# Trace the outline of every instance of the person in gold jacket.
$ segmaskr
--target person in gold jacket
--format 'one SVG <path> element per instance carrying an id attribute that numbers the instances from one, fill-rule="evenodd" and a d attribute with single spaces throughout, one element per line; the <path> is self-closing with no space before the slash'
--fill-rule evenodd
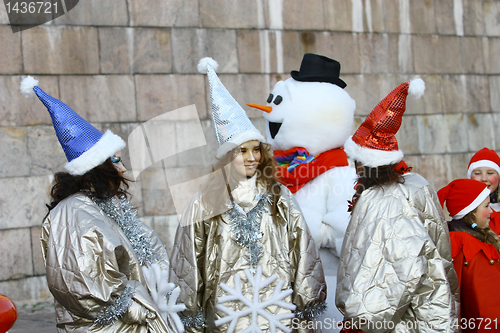
<path id="1" fill-rule="evenodd" d="M 48 214 L 43 221 L 41 243 L 43 256 L 46 268 L 48 288 L 54 297 L 58 332 L 159 333 L 184 331 L 176 312 L 186 307 L 175 303 L 179 290 L 168 284 L 169 261 L 166 250 L 158 236 L 138 219 L 127 198 L 128 183 L 122 174 L 126 171 L 121 161 L 120 150 L 125 147 L 125 142 L 110 131 L 102 133 L 82 118 L 64 103 L 47 94 L 38 87 L 38 81 L 30 77 L 23 80 L 21 87 L 22 92 L 28 95 L 35 93 L 47 108 L 53 120 L 54 128 L 68 160 L 65 166 L 66 172 L 55 173 Z M 168 292 L 172 293 L 168 305 L 163 299 Z"/>
<path id="2" fill-rule="evenodd" d="M 457 330 L 455 302 L 458 298 L 458 280 L 452 264 L 450 241 L 448 231 L 436 192 L 424 178 L 411 171 L 403 160 L 403 153 L 398 148 L 395 135 L 400 127 L 408 93 L 417 97 L 423 94 L 424 84 L 420 78 L 400 85 L 379 103 L 352 137 L 345 144 L 346 154 L 356 161 L 358 180 L 352 204 L 352 215 L 344 240 L 339 267 L 336 300 L 337 307 L 344 315 L 345 327 L 352 331 L 375 332 L 453 332 Z"/>
<path id="3" fill-rule="evenodd" d="M 187 205 L 176 233 L 172 256 L 171 281 L 181 287 L 180 299 L 187 306 L 181 317 L 188 332 L 242 332 L 251 327 L 252 331 L 275 332 L 277 328 L 289 333 L 293 328 L 299 329 L 303 320 L 312 320 L 325 309 L 326 287 L 322 266 L 316 246 L 300 211 L 290 192 L 273 178 L 273 163 L 269 145 L 265 144 L 262 135 L 252 124 L 241 107 L 229 94 L 215 74 L 216 63 L 211 59 L 205 59 L 200 62 L 208 76 L 212 99 L 212 114 L 215 132 L 219 143 L 217 154 L 219 161 L 209 179 Z"/>

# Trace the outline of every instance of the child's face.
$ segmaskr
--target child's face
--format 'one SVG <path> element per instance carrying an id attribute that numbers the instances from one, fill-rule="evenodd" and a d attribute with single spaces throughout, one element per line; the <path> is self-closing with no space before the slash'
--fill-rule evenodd
<path id="1" fill-rule="evenodd" d="M 475 213 L 476 221 L 478 227 L 483 228 L 487 228 L 489 225 L 490 217 L 490 213 L 491 215 L 492 211 L 490 207 L 490 200 L 488 196 L 478 207 Z"/>
<path id="2" fill-rule="evenodd" d="M 485 167 L 479 167 L 475 169 L 474 169 L 471 175 L 471 179 L 480 181 L 481 182 L 485 183 L 488 187 L 488 188 L 492 193 L 496 191 L 498 189 L 499 183 L 499 174 L 493 168 Z"/>
<path id="3" fill-rule="evenodd" d="M 236 148 L 235 152 L 236 156 L 233 161 L 233 165 L 240 176 L 252 177 L 255 173 L 261 159 L 261 151 L 260 142 L 256 140 L 252 140 L 242 144 Z"/>

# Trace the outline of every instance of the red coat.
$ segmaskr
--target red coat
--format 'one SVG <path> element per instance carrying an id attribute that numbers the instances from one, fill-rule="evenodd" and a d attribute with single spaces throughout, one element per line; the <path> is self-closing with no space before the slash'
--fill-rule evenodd
<path id="1" fill-rule="evenodd" d="M 462 231 L 450 231 L 452 249 L 453 263 L 458 276 L 460 289 L 461 317 L 458 324 L 462 329 L 462 332 L 500 332 L 500 255 L 494 246 L 483 242 L 466 232 Z"/>
<path id="2" fill-rule="evenodd" d="M 489 228 L 498 235 L 500 234 L 500 212 L 498 212 L 492 209 L 493 211 L 493 212 L 490 217 Z"/>

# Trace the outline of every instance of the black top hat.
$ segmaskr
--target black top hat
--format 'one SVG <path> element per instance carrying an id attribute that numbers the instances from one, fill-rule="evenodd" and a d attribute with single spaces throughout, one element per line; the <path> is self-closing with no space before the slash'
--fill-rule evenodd
<path id="1" fill-rule="evenodd" d="M 346 83 L 339 78 L 340 68 L 340 63 L 337 61 L 324 56 L 310 53 L 306 53 L 303 58 L 300 69 L 299 71 L 291 71 L 291 75 L 296 81 L 313 82 L 328 82 L 337 85 L 342 88 L 346 88 Z"/>

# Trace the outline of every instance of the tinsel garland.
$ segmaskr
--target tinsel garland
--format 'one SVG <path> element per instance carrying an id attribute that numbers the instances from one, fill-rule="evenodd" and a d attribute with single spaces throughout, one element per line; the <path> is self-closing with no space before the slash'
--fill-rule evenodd
<path id="1" fill-rule="evenodd" d="M 241 207 L 236 203 L 233 202 L 234 207 L 229 212 L 232 223 L 231 227 L 236 241 L 239 245 L 247 248 L 247 260 L 253 269 L 262 257 L 263 253 L 263 246 L 260 241 L 263 235 L 260 229 L 262 215 L 267 209 L 267 204 L 271 202 L 271 195 L 265 195 L 259 199 L 259 200 L 255 207 L 246 214 Z"/>
<path id="2" fill-rule="evenodd" d="M 94 320 L 94 324 L 98 326 L 108 325 L 113 323 L 124 315 L 127 311 L 131 304 L 133 296 L 133 291 L 131 287 L 127 287 L 121 295 L 110 305 L 103 308 Z"/>
<path id="3" fill-rule="evenodd" d="M 181 321 L 185 327 L 206 327 L 204 314 L 202 310 L 200 309 L 197 314 L 196 316 L 186 316 L 179 313 L 179 318 L 180 316 Z"/>
<path id="4" fill-rule="evenodd" d="M 310 306 L 302 310 L 297 310 L 293 313 L 295 313 L 295 317 L 301 320 L 314 320 L 320 315 L 326 311 L 327 307 L 327 305 L 326 301 L 324 301 Z"/>
<path id="5" fill-rule="evenodd" d="M 157 261 L 157 255 L 152 249 L 150 238 L 142 227 L 142 222 L 138 219 L 136 210 L 131 208 L 131 205 L 125 196 L 121 196 L 103 200 L 94 197 L 91 192 L 87 191 L 83 191 L 92 201 L 96 203 L 105 214 L 117 223 L 122 230 L 129 241 L 139 262 L 143 266 L 149 266 Z"/>

